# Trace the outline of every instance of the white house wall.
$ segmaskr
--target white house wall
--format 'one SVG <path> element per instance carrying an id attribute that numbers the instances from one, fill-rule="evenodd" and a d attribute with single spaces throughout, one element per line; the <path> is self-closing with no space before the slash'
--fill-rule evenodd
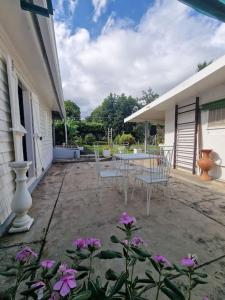
<path id="1" fill-rule="evenodd" d="M 15 189 L 14 175 L 8 166 L 9 162 L 14 161 L 14 149 L 12 133 L 9 129 L 12 127 L 11 122 L 10 103 L 8 87 L 7 76 L 6 64 L 0 56 L 0 224 L 2 224 L 9 215 L 11 211 L 10 205 L 13 198 L 14 189 Z"/>
<path id="2" fill-rule="evenodd" d="M 213 129 L 208 129 L 208 111 L 201 111 L 201 122 L 202 140 L 197 142 L 199 146 L 200 144 L 200 148 L 206 148 L 213 149 L 214 152 L 213 157 L 217 165 L 210 174 L 215 178 L 222 180 L 225 180 L 225 128 Z M 175 106 L 174 104 L 165 112 L 165 145 L 174 145 L 175 119 Z M 200 100 L 200 105 L 206 103 L 214 101 L 225 98 L 225 85 L 221 85 L 212 89 L 208 90 L 203 93 L 197 95 Z M 181 102 L 179 102 L 179 106 L 189 104 L 196 100 L 194 96 L 192 99 L 186 99 Z"/>
<path id="3" fill-rule="evenodd" d="M 8 88 L 7 78 L 6 59 L 8 54 L 12 54 L 8 50 L 5 43 L 3 48 L 0 48 L 0 227 L 10 215 L 11 211 L 11 204 L 15 189 L 15 177 L 13 171 L 11 171 L 8 165 L 10 162 L 15 160 L 14 153 L 14 148 L 12 132 L 10 130 L 12 127 L 11 119 L 10 100 Z M 47 100 L 42 97 L 37 89 L 33 88 L 31 83 L 32 75 L 29 76 L 29 69 L 25 74 L 19 66 L 17 57 L 11 56 L 15 65 L 16 72 L 24 87 L 30 93 L 34 92 L 37 96 L 40 110 L 40 129 L 42 138 L 41 143 L 42 172 L 38 177 L 36 175 L 28 180 L 28 187 L 33 188 L 49 166 L 51 164 L 53 156 L 52 131 L 52 108 Z M 1 41 L 1 34 L 0 36 L 0 43 Z"/>

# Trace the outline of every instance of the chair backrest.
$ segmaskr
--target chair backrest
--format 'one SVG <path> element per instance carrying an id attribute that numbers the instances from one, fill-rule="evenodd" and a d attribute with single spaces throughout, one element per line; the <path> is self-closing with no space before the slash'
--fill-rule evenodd
<path id="1" fill-rule="evenodd" d="M 168 180 L 170 173 L 172 162 L 173 151 L 173 147 L 165 146 L 161 147 L 157 147 L 152 148 L 149 152 L 149 167 L 148 169 L 150 173 L 150 177 L 154 179 L 159 179 Z"/>

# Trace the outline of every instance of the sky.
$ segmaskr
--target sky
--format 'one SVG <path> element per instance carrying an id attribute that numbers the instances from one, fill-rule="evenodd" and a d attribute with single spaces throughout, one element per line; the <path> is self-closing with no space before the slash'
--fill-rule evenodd
<path id="1" fill-rule="evenodd" d="M 206 61 L 214 60 L 225 54 L 225 24 L 203 15 L 176 0 L 53 0 L 56 39 L 64 94 L 65 99 L 71 99 L 80 106 L 82 117 L 88 116 L 111 92 L 118 94 L 124 93 L 136 97 L 140 97 L 143 91 L 151 87 L 155 92 L 161 95 L 196 72 L 197 64 Z"/>

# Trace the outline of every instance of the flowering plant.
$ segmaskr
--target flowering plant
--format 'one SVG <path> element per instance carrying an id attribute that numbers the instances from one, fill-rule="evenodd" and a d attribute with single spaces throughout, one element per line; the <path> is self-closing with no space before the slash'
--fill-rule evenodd
<path id="1" fill-rule="evenodd" d="M 15 284 L 4 293 L 3 299 L 18 299 L 20 293 L 26 299 L 61 300 L 59 299 L 74 300 L 144 300 L 150 299 L 158 300 L 163 293 L 168 299 L 177 300 L 191 300 L 193 296 L 193 291 L 198 285 L 207 283 L 205 280 L 207 274 L 199 272 L 199 268 L 196 256 L 190 255 L 181 259 L 179 266 L 171 263 L 166 257 L 160 254 L 153 255 L 147 251 L 147 247 L 144 241 L 141 237 L 133 234 L 141 228 L 136 227 L 136 219 L 124 212 L 120 218 L 118 227 L 123 233 L 123 238 L 119 238 L 115 235 L 111 236 L 111 242 L 120 247 L 122 251 L 106 250 L 101 250 L 102 245 L 100 240 L 96 238 L 79 238 L 74 241 L 72 249 L 67 250 L 67 257 L 71 260 L 71 264 L 58 262 L 58 263 L 51 259 L 46 259 L 39 261 L 36 253 L 31 249 L 27 247 L 16 254 L 15 261 L 16 263 L 11 266 L 7 266 L 0 273 L 0 275 L 15 277 Z M 94 260 L 111 260 L 115 259 L 120 260 L 120 265 L 123 269 L 119 272 L 109 268 L 105 273 L 104 279 L 95 275 L 94 264 Z M 144 276 L 137 275 L 136 266 L 143 263 L 145 269 Z M 183 285 L 178 285 L 175 278 L 183 278 Z M 22 287 L 21 282 L 25 283 L 26 288 L 21 291 Z M 202 299 L 208 299 L 206 296 Z"/>

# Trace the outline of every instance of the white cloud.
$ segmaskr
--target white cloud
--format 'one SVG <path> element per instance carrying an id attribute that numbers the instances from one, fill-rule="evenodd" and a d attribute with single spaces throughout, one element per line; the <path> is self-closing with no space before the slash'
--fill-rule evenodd
<path id="1" fill-rule="evenodd" d="M 108 19 L 105 28 L 96 40 L 91 40 L 88 30 L 80 28 L 73 34 L 65 23 L 56 22 L 56 32 L 65 98 L 74 99 L 81 108 L 83 115 L 90 113 L 110 92 L 130 94 L 134 96 L 140 95 L 141 91 L 151 87 L 160 94 L 166 91 L 195 72 L 197 63 L 214 59 L 224 54 L 225 46 L 225 26 L 219 24 L 215 21 L 204 16 L 193 15 L 188 7 L 175 0 L 167 1 L 157 0 L 154 6 L 146 12 L 138 27 L 134 29 L 125 27 L 113 19 Z"/>
<path id="2" fill-rule="evenodd" d="M 92 0 L 92 3 L 94 7 L 94 12 L 93 21 L 96 22 L 98 21 L 98 17 L 99 18 L 106 7 L 107 3 L 107 0 Z"/>
<path id="3" fill-rule="evenodd" d="M 68 14 L 69 12 L 69 20 L 72 15 L 73 17 L 73 15 L 78 4 L 78 1 L 80 0 L 58 0 L 56 1 L 55 10 L 55 17 L 56 19 L 60 19 L 62 16 L 68 18 L 67 12 Z M 66 13 L 65 8 L 66 6 L 68 10 Z"/>

